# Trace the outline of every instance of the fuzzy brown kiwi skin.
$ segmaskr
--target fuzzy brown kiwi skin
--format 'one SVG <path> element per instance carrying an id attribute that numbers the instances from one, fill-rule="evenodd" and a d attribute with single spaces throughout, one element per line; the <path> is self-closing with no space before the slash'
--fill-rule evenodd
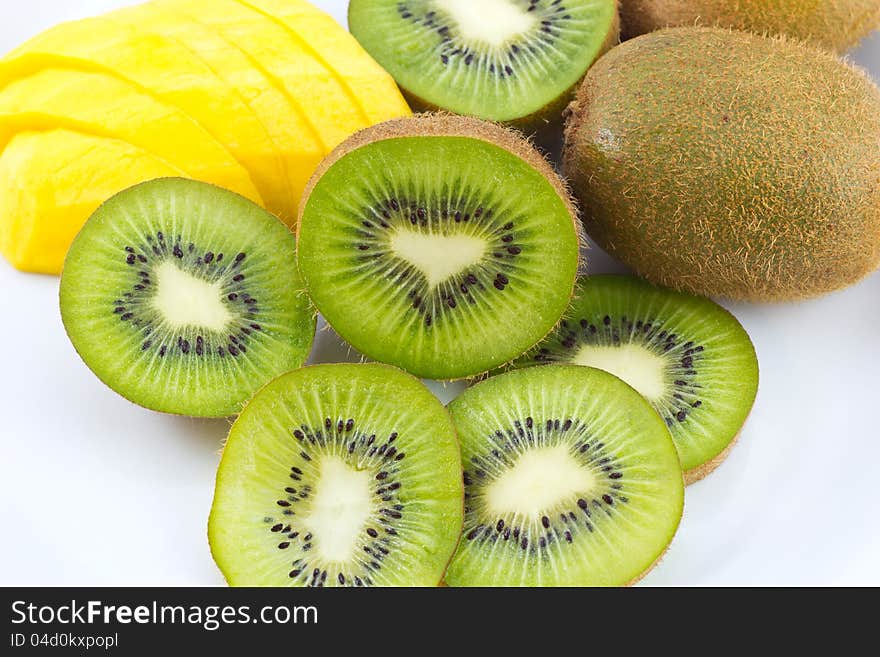
<path id="1" fill-rule="evenodd" d="M 756 302 L 796 301 L 826 294 L 861 280 L 880 265 L 880 136 L 880 91 L 865 72 L 828 53 L 784 37 L 768 38 L 723 28 L 668 28 L 628 41 L 610 52 L 592 68 L 567 111 L 563 168 L 580 200 L 587 232 L 607 251 L 653 283 L 698 295 Z M 762 84 L 762 92 L 740 93 L 735 81 L 746 78 L 754 86 L 756 71 L 764 72 L 771 63 L 775 77 Z M 765 110 L 764 99 L 785 96 L 796 107 Z M 797 202 L 796 184 L 822 201 Z M 713 170 L 706 160 L 713 151 L 726 165 Z M 713 86 L 701 85 L 694 67 L 708 67 L 705 79 Z M 652 79 L 651 92 L 642 94 L 639 80 Z M 760 194 L 752 191 L 758 180 L 766 186 Z M 680 106 L 681 120 L 666 110 Z M 701 170 L 693 168 L 696 157 L 703 157 Z M 666 139 L 661 148 L 656 140 L 655 133 Z M 723 99 L 717 89 L 726 80 Z"/>
<path id="2" fill-rule="evenodd" d="M 721 453 L 712 459 L 701 465 L 684 472 L 684 477 L 685 485 L 689 486 L 705 478 L 716 470 L 728 457 L 740 439 L 741 433 L 739 431 Z"/>
<path id="3" fill-rule="evenodd" d="M 551 184 L 568 210 L 580 247 L 578 269 L 583 270 L 585 266 L 583 253 L 587 243 L 576 202 L 566 181 L 558 175 L 544 155 L 533 146 L 532 142 L 517 130 L 498 124 L 471 117 L 438 112 L 417 114 L 410 117 L 389 120 L 357 132 L 331 152 L 321 163 L 306 186 L 299 207 L 296 225 L 297 249 L 300 245 L 299 234 L 302 218 L 308 201 L 318 182 L 333 165 L 347 154 L 375 142 L 397 138 L 435 136 L 448 136 L 478 139 L 505 149 L 517 156 L 541 173 Z M 535 345 L 542 341 L 556 329 L 557 322 Z M 568 294 L 569 303 L 574 296 L 575 280 Z M 469 380 L 473 377 L 463 377 L 458 380 Z M 498 367 L 513 363 L 514 359 Z"/>
<path id="4" fill-rule="evenodd" d="M 540 109 L 526 116 L 512 120 L 499 122 L 519 130 L 527 135 L 537 135 L 542 136 L 547 133 L 560 130 L 563 125 L 563 112 L 572 101 L 583 80 L 582 76 L 573 86 L 567 89 L 558 97 Z M 614 21 L 593 63 L 597 61 L 606 53 L 620 43 L 621 30 L 620 13 L 620 5 L 618 1 L 614 17 Z M 404 89 L 400 89 L 413 111 L 421 113 L 443 113 L 445 110 Z"/>
<path id="5" fill-rule="evenodd" d="M 853 47 L 871 31 L 880 27 L 880 4 L 874 0 L 820 0 L 816 2 L 793 0 L 758 1 L 747 3 L 730 0 L 624 0 L 621 4 L 623 38 L 631 38 L 665 27 L 701 25 L 739 29 L 764 34 L 785 34 L 796 39 L 803 39 L 818 47 L 841 53 Z"/>

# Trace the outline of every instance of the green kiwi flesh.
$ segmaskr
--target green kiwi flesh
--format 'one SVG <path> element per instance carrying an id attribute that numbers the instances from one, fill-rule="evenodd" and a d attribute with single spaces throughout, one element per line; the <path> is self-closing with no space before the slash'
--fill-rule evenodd
<path id="1" fill-rule="evenodd" d="M 618 41 L 617 0 L 390 0 L 352 0 L 349 4 L 349 28 L 366 50 L 390 73 L 418 107 L 447 110 L 490 120 L 533 124 L 538 116 L 549 115 L 555 106 L 561 110 L 574 87 L 598 56 Z"/>
<path id="2" fill-rule="evenodd" d="M 355 348 L 372 359 L 396 365 L 419 376 L 436 379 L 460 379 L 488 371 L 519 356 L 543 338 L 555 326 L 568 306 L 578 268 L 579 241 L 574 208 L 563 184 L 544 159 L 522 137 L 512 131 L 473 118 L 433 115 L 392 121 L 361 132 L 338 148 L 321 166 L 307 188 L 301 208 L 298 237 L 299 266 L 312 299 L 330 325 Z"/>
<path id="3" fill-rule="evenodd" d="M 465 490 L 465 512 L 463 538 L 444 579 L 451 586 L 613 586 L 630 584 L 642 577 L 662 556 L 677 530 L 682 515 L 684 486 L 678 456 L 664 422 L 635 390 L 605 371 L 571 365 L 548 365 L 509 372 L 486 380 L 470 388 L 448 406 L 461 440 Z"/>
<path id="4" fill-rule="evenodd" d="M 868 76 L 832 55 L 791 40 L 713 28 L 665 29 L 628 41 L 611 51 L 591 68 L 569 112 L 563 167 L 581 204 L 586 231 L 611 254 L 654 283 L 701 295 L 762 302 L 787 301 L 817 296 L 850 285 L 876 269 L 880 255 L 880 93 Z"/>
<path id="5" fill-rule="evenodd" d="M 233 425 L 220 462 L 209 523 L 209 539 L 213 556 L 229 583 L 236 586 L 437 586 L 460 538 L 463 496 L 459 448 L 450 415 L 422 383 L 396 368 L 376 364 L 308 366 L 273 380 L 252 399 Z"/>
<path id="6" fill-rule="evenodd" d="M 865 36 L 880 25 L 880 4 L 875 0 L 766 0 L 747 2 L 740 0 L 624 0 L 621 4 L 621 14 L 625 36 L 632 37 L 665 27 L 704 25 L 745 30 L 761 34 L 782 34 L 836 51 L 842 52 L 854 46 Z"/>
<path id="7" fill-rule="evenodd" d="M 655 287 L 633 276 L 603 275 L 581 279 L 571 306 L 562 322 L 546 340 L 513 364 L 516 368 L 555 363 L 567 363 L 600 368 L 618 376 L 643 395 L 666 422 L 678 450 L 687 483 L 692 483 L 717 467 L 735 441 L 752 408 L 757 392 L 759 375 L 757 358 L 751 340 L 734 316 L 710 300 Z"/>
<path id="8" fill-rule="evenodd" d="M 162 179 L 137 185 L 111 198 L 95 212 L 76 237 L 66 259 L 60 286 L 61 315 L 67 332 L 82 360 L 108 386 L 131 401 L 157 411 L 191 416 L 220 417 L 237 413 L 258 388 L 276 376 L 305 362 L 311 349 L 316 320 L 297 271 L 295 237 L 281 221 L 244 198 L 208 184 L 184 179 Z"/>

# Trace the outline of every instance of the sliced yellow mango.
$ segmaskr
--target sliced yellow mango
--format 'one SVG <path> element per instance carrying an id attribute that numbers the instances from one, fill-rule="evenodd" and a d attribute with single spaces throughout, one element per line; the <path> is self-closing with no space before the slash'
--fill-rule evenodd
<path id="1" fill-rule="evenodd" d="M 320 137 L 326 153 L 356 131 L 369 124 L 369 119 L 335 74 L 316 59 L 310 45 L 280 23 L 269 19 L 264 15 L 233 0 L 155 0 L 149 3 L 130 8 L 131 13 L 139 11 L 145 15 L 157 8 L 165 8 L 187 14 L 190 18 L 205 25 L 242 51 L 271 77 L 273 83 L 299 108 Z"/>
<path id="2" fill-rule="evenodd" d="M 371 124 L 411 114 L 410 110 L 393 78 L 364 50 L 353 36 L 339 25 L 333 17 L 324 12 L 316 10 L 314 6 L 304 0 L 236 0 L 242 4 L 253 8 L 280 21 L 302 40 L 307 40 L 313 51 L 323 64 L 332 70 L 362 108 Z"/>
<path id="3" fill-rule="evenodd" d="M 82 20 L 49 30 L 0 61 L 0 87 L 17 78 L 33 74 L 47 68 L 66 68 L 114 75 L 168 104 L 176 106 L 200 124 L 218 141 L 223 144 L 250 173 L 268 208 L 277 214 L 295 216 L 297 197 L 292 192 L 278 146 L 254 112 L 237 91 L 214 73 L 210 66 L 177 41 L 144 31 L 136 24 L 125 21 L 122 14 L 117 21 L 112 16 Z"/>
<path id="4" fill-rule="evenodd" d="M 0 203 L 0 249 L 18 268 L 57 273 L 70 241 L 85 219 L 104 198 L 128 186 L 156 176 L 180 175 L 219 184 L 266 206 L 293 226 L 302 190 L 323 157 L 356 130 L 410 112 L 393 81 L 334 20 L 304 0 L 155 0 L 93 19 L 60 25 L 34 38 L 0 60 Z"/>
<path id="5" fill-rule="evenodd" d="M 108 15 L 109 19 L 138 25 L 139 29 L 153 33 L 178 43 L 196 58 L 200 59 L 246 102 L 265 127 L 277 147 L 287 173 L 292 211 L 278 213 L 285 222 L 293 226 L 296 216 L 296 206 L 309 179 L 326 152 L 316 127 L 309 123 L 307 110 L 293 103 L 273 82 L 259 64 L 235 46 L 204 25 L 195 21 L 186 14 L 173 9 L 173 5 L 163 6 L 152 4 L 149 13 L 137 7 L 118 10 Z"/>
<path id="6" fill-rule="evenodd" d="M 85 221 L 103 201 L 120 191 L 138 183 L 158 177 L 186 175 L 183 171 L 126 142 L 61 130 L 53 130 L 46 132 L 21 132 L 11 136 L 0 158 L 0 205 L 5 215 L 0 223 L 0 251 L 15 267 L 27 271 L 55 274 L 60 273 L 68 246 Z"/>
<path id="7" fill-rule="evenodd" d="M 105 74 L 57 69 L 47 69 L 13 82 L 0 89 L 0 131 L 20 130 L 29 120 L 34 122 L 33 129 L 41 130 L 74 127 L 77 131 L 124 140 L 176 166 L 194 178 L 210 182 L 237 192 L 259 203 L 263 202 L 248 173 L 229 152 L 189 116 L 116 78 Z M 46 152 L 47 168 L 52 169 L 52 153 Z M 115 167 L 115 163 L 109 160 L 104 166 Z"/>

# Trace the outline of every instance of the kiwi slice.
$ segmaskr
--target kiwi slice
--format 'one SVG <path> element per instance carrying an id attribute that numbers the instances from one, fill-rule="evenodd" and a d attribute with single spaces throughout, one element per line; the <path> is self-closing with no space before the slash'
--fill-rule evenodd
<path id="1" fill-rule="evenodd" d="M 614 376 L 598 369 L 565 365 L 554 365 L 512 371 L 489 379 L 470 388 L 448 406 L 462 442 L 465 491 L 465 515 L 462 540 L 445 578 L 450 586 L 574 586 L 623 585 L 636 581 L 658 561 L 676 532 L 683 510 L 683 480 L 676 449 L 662 420 L 638 393 Z"/>
<path id="2" fill-rule="evenodd" d="M 515 366 L 526 367 L 551 363 L 570 363 L 603 369 L 621 378 L 645 397 L 669 426 L 681 459 L 687 484 L 699 480 L 715 469 L 727 456 L 750 412 L 756 397 L 759 375 L 756 353 L 750 338 L 735 317 L 711 300 L 652 286 L 636 277 L 617 275 L 591 276 L 579 282 L 574 301 L 562 322 L 544 342 L 516 362 Z"/>
<path id="3" fill-rule="evenodd" d="M 209 537 L 212 554 L 231 586 L 437 586 L 459 540 L 463 515 L 460 453 L 452 420 L 442 405 L 420 381 L 393 367 L 375 364 L 338 364 L 307 367 L 276 378 L 254 397 L 233 425 L 220 463 L 209 524 Z"/>
<path id="4" fill-rule="evenodd" d="M 373 57 L 388 70 L 417 106 L 442 109 L 492 120 L 530 124 L 563 108 L 575 86 L 598 56 L 618 41 L 617 0 L 417 0 L 352 0 L 349 5 L 349 25 L 353 34 Z"/>
<path id="5" fill-rule="evenodd" d="M 296 268 L 294 234 L 274 216 L 235 193 L 192 180 L 169 178 L 139 184 L 111 198 L 92 215 L 74 241 L 66 259 L 60 286 L 61 315 L 68 335 L 82 359 L 104 383 L 129 400 L 153 410 L 192 416 L 217 417 L 235 414 L 261 385 L 283 372 L 302 365 L 311 350 L 316 321 Z"/>
<path id="6" fill-rule="evenodd" d="M 472 118 L 436 114 L 381 123 L 348 139 L 325 160 L 307 187 L 300 209 L 298 253 L 300 269 L 314 303 L 339 334 L 365 355 L 430 379 L 458 379 L 482 373 L 514 359 L 541 340 L 558 323 L 570 300 L 578 267 L 579 239 L 574 207 L 563 184 L 543 157 L 516 132 Z"/>

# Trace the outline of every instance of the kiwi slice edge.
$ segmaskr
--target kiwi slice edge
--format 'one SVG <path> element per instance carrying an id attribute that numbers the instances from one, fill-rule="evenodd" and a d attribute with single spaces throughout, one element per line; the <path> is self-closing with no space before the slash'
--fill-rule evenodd
<path id="1" fill-rule="evenodd" d="M 410 2 L 353 0 L 349 5 L 348 21 L 351 31 L 368 52 L 392 74 L 415 109 L 423 110 L 442 109 L 486 119 L 511 123 L 531 132 L 557 120 L 586 71 L 599 57 L 619 42 L 620 26 L 617 0 L 548 0 L 477 3 L 464 0 L 415 0 Z M 461 75 L 472 78 L 473 89 L 461 89 Z M 508 27 L 507 35 L 498 26 Z"/>

